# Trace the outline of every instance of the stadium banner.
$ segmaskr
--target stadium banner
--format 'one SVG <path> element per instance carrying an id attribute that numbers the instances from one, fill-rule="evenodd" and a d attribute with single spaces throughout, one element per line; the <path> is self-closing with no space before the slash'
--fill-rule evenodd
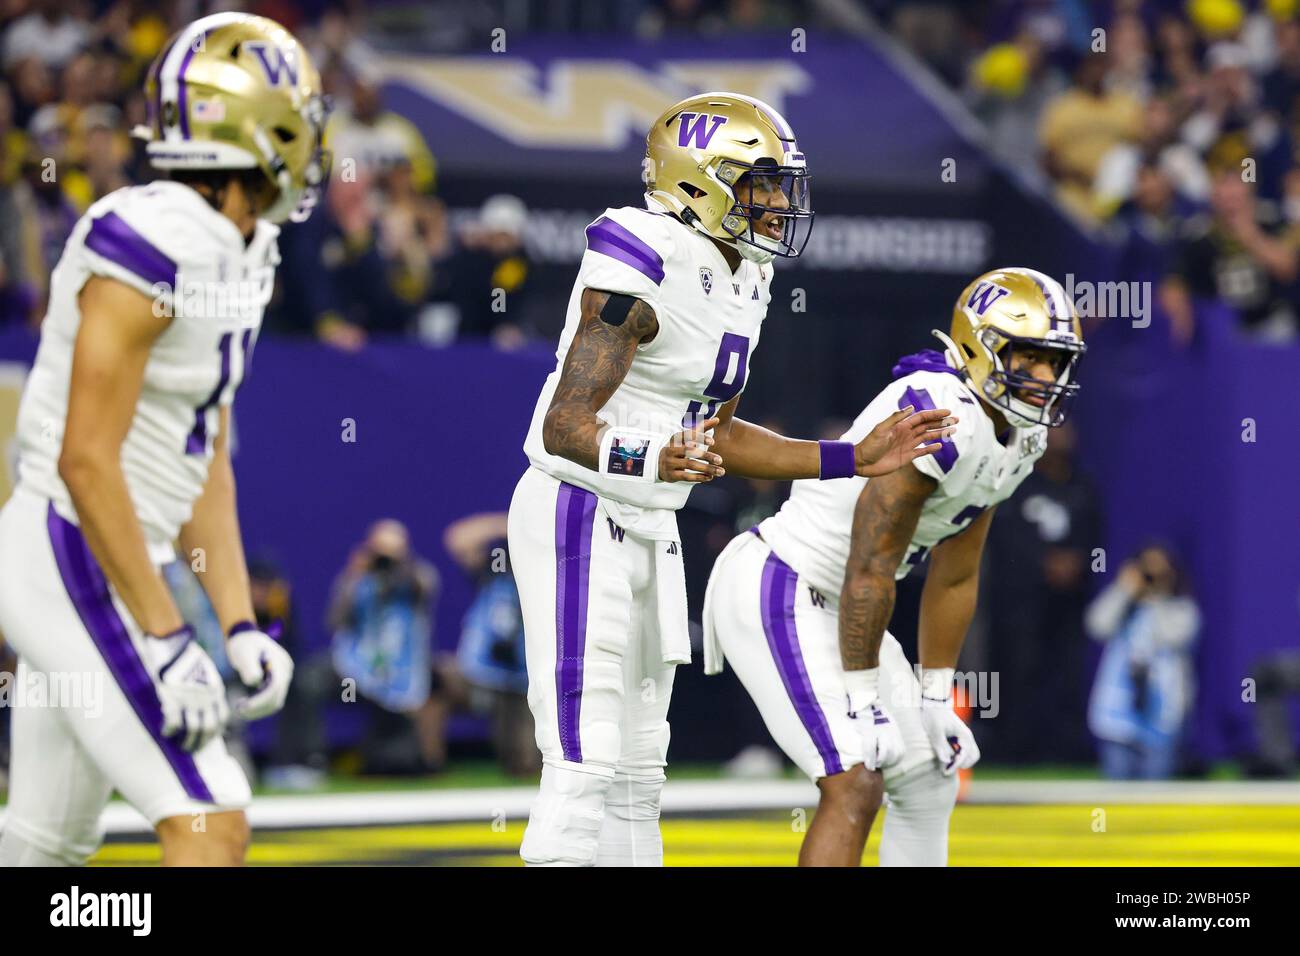
<path id="1" fill-rule="evenodd" d="M 513 39 L 504 53 L 460 56 L 387 55 L 378 64 L 386 104 L 412 121 L 423 132 L 442 170 L 473 172 L 499 179 L 525 171 L 546 180 L 617 181 L 639 174 L 647 128 L 673 102 L 707 90 L 728 90 L 761 98 L 791 121 L 816 182 L 857 184 L 868 179 L 885 189 L 929 189 L 938 183 L 945 159 L 956 169 L 949 192 L 979 193 L 992 166 L 981 150 L 957 132 L 951 119 L 899 69 L 885 50 L 852 38 L 813 35 L 801 48 L 788 37 L 766 35 L 723 38 L 672 37 L 656 41 L 551 37 Z"/>

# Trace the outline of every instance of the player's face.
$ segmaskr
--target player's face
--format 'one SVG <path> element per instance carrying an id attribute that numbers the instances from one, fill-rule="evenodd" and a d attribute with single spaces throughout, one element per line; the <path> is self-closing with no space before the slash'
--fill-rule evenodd
<path id="1" fill-rule="evenodd" d="M 790 201 L 784 189 L 785 177 L 748 174 L 738 185 L 737 194 L 739 200 L 745 202 L 752 182 L 752 199 L 747 200 L 753 205 L 768 207 L 770 209 L 754 215 L 754 232 L 779 241 L 784 235 L 785 219 L 779 212 L 790 208 Z"/>
<path id="2" fill-rule="evenodd" d="M 1008 365 L 1008 371 L 1015 375 L 1027 376 L 1044 385 L 1054 385 L 1063 370 L 1068 357 L 1063 353 L 1050 349 L 1023 347 L 1012 349 Z M 1049 399 L 1046 395 L 1023 389 L 1015 389 L 1017 398 L 1037 407 L 1044 407 Z"/>

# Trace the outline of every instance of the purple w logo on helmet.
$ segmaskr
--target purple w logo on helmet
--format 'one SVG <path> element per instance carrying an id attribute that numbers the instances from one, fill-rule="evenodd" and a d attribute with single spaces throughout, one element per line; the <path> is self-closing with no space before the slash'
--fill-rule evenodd
<path id="1" fill-rule="evenodd" d="M 693 139 L 695 148 L 702 150 L 707 149 L 710 142 L 719 127 L 727 122 L 726 116 L 688 112 L 682 112 L 678 136 L 678 146 L 687 147 Z"/>
<path id="2" fill-rule="evenodd" d="M 298 82 L 298 71 L 293 55 L 277 47 L 269 48 L 268 44 L 261 42 L 249 42 L 245 44 L 257 57 L 268 78 L 270 85 L 280 86 L 282 73 L 287 75 L 289 86 L 296 86 Z"/>
<path id="3" fill-rule="evenodd" d="M 967 302 L 967 308 L 973 308 L 982 317 L 990 306 L 1003 296 L 1010 294 L 1009 290 L 997 286 L 989 282 L 981 282 L 972 293 Z"/>

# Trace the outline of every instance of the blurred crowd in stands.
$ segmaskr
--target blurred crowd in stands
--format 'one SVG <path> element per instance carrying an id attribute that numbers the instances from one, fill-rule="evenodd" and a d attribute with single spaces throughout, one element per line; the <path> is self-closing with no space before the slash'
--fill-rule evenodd
<path id="1" fill-rule="evenodd" d="M 379 102 L 374 50 L 361 38 L 362 13 L 333 5 L 309 21 L 290 5 L 256 4 L 298 31 L 311 50 L 335 105 L 328 136 L 336 163 L 325 203 L 306 224 L 288 224 L 283 231 L 281 281 L 265 322 L 269 332 L 315 335 L 337 348 L 358 349 L 372 333 L 419 332 L 439 343 L 466 337 L 490 338 L 505 348 L 519 344 L 523 335 L 494 304 L 493 289 L 511 296 L 512 315 L 520 312 L 530 269 L 521 238 L 527 210 L 516 197 L 491 196 L 479 213 L 453 230 L 437 193 L 437 161 L 418 129 Z M 0 322 L 40 323 L 51 269 L 78 217 L 97 199 L 124 185 L 153 179 L 140 143 L 128 134 L 146 118 L 142 85 L 149 64 L 173 31 L 205 10 L 195 3 L 86 3 L 34 0 L 6 4 L 0 33 Z"/>
<path id="2" fill-rule="evenodd" d="M 884 3 L 874 5 L 896 35 L 958 90 L 988 129 L 990 144 L 1003 160 L 1030 177 L 1045 175 L 1059 200 L 1079 221 L 1097 230 L 1118 248 L 1119 279 L 1151 283 L 1175 344 L 1188 345 L 1195 339 L 1201 305 L 1229 315 L 1236 328 L 1260 342 L 1295 342 L 1300 322 L 1300 9 L 1295 0 L 1014 0 L 1000 3 Z"/>

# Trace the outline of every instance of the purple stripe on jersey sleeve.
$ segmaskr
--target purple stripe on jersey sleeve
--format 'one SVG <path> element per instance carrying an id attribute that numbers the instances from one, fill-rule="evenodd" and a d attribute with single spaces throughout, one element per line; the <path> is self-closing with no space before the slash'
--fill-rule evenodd
<path id="1" fill-rule="evenodd" d="M 145 280 L 151 285 L 162 284 L 173 290 L 176 284 L 177 266 L 175 262 L 156 248 L 115 213 L 111 211 L 93 221 L 85 239 L 85 247 Z"/>
<path id="2" fill-rule="evenodd" d="M 564 760 L 582 763 L 580 720 L 583 685 L 588 596 L 590 587 L 591 544 L 597 496 L 587 490 L 562 482 L 557 493 L 555 524 L 556 584 L 556 660 L 555 669 L 558 729 Z"/>
<path id="3" fill-rule="evenodd" d="M 801 653 L 795 620 L 796 573 L 773 552 L 764 565 L 760 588 L 761 620 L 768 643 L 784 686 L 799 719 L 810 736 L 822 760 L 827 776 L 842 772 L 844 768 L 827 720 L 811 682 Z"/>
<path id="4" fill-rule="evenodd" d="M 589 249 L 620 261 L 642 273 L 658 286 L 665 276 L 662 257 L 643 241 L 620 224 L 603 216 L 586 228 L 587 245 Z"/>
<path id="5" fill-rule="evenodd" d="M 64 587 L 85 628 L 141 723 L 153 738 L 187 794 L 193 799 L 211 803 L 214 799 L 196 764 L 194 757 L 171 738 L 162 736 L 163 714 L 155 686 L 113 604 L 107 581 L 89 549 L 78 527 L 59 516 L 51 503 L 47 511 L 47 530 Z"/>
<path id="6" fill-rule="evenodd" d="M 934 410 L 936 406 L 927 389 L 918 389 L 908 386 L 904 394 L 899 400 L 898 408 L 902 409 L 908 405 L 912 405 L 916 411 L 927 410 Z M 933 457 L 944 473 L 949 472 L 960 455 L 956 444 L 949 439 L 945 438 L 940 440 L 942 447 Z"/>

